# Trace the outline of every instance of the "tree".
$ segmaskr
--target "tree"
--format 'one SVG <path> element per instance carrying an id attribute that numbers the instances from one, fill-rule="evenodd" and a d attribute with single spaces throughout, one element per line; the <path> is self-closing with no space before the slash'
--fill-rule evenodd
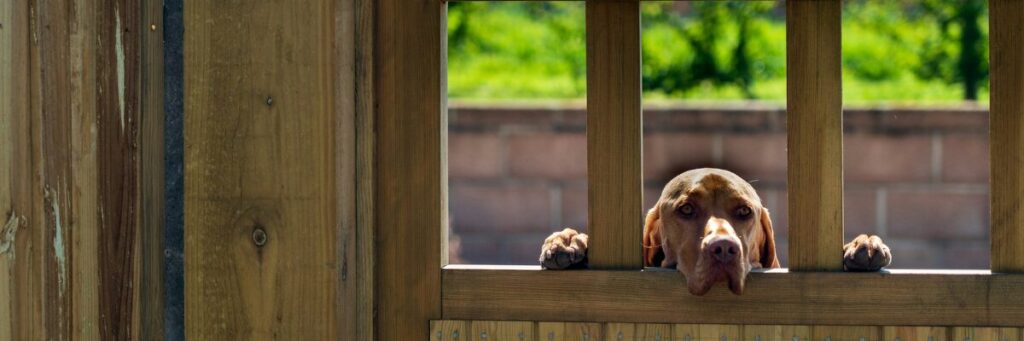
<path id="1" fill-rule="evenodd" d="M 937 23 L 940 33 L 927 42 L 917 74 L 923 79 L 936 79 L 948 82 L 960 82 L 963 86 L 964 99 L 977 100 L 979 87 L 988 80 L 988 60 L 986 44 L 987 36 L 982 27 L 986 12 L 985 2 L 981 0 L 965 0 L 952 2 L 937 0 L 927 0 L 920 3 L 925 16 Z"/>

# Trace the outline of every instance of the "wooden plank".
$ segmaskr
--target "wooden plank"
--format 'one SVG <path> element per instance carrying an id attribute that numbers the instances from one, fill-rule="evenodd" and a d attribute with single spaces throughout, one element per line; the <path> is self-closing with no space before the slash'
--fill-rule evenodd
<path id="1" fill-rule="evenodd" d="M 163 278 L 165 205 L 164 150 L 164 95 L 163 0 L 143 0 L 140 24 L 141 54 L 141 89 L 140 122 L 141 130 L 139 135 L 141 208 L 140 237 L 141 283 L 138 287 L 140 325 L 138 329 L 138 340 L 164 340 L 164 282 Z"/>
<path id="2" fill-rule="evenodd" d="M 102 41 L 106 32 L 97 22 L 101 15 L 112 18 L 113 14 L 101 13 L 96 7 L 78 4 L 72 17 L 81 18 L 72 24 L 69 44 L 71 48 L 71 72 L 77 77 L 72 77 L 70 87 L 75 92 L 68 116 L 70 120 L 71 176 L 69 180 L 76 189 L 68 193 L 73 211 L 64 213 L 63 221 L 74 221 L 70 244 L 71 257 L 72 299 L 72 325 L 72 337 L 88 340 L 100 340 L 100 329 L 111 326 L 100 326 L 100 290 L 102 282 L 100 271 L 101 229 L 101 211 L 98 163 L 100 159 L 98 120 L 110 118 L 98 115 L 102 101 L 105 110 L 113 109 L 115 113 L 121 114 L 120 98 L 100 100 L 102 90 L 118 89 L 117 78 L 102 77 L 100 73 L 114 70 L 98 64 L 104 45 L 116 48 L 109 38 Z M 125 60 L 112 60 L 111 64 L 123 68 Z M 119 119 L 117 122 L 104 121 L 121 128 Z M 127 330 L 132 325 L 120 325 L 121 329 Z M 118 103 L 117 108 L 110 108 L 112 103 Z M 109 94 L 123 95 L 115 90 Z M 104 136 L 110 137 L 108 130 Z M 116 212 L 121 212 L 116 208 L 111 208 Z M 87 285 L 74 285 L 80 282 Z"/>
<path id="3" fill-rule="evenodd" d="M 537 331 L 537 341 L 561 341 L 565 340 L 566 323 L 560 322 L 538 322 Z"/>
<path id="4" fill-rule="evenodd" d="M 639 341 L 668 341 L 672 340 L 673 334 L 673 325 L 669 324 L 637 324 L 635 328 L 634 340 Z"/>
<path id="5" fill-rule="evenodd" d="M 710 324 L 703 324 L 698 326 L 700 336 L 699 341 L 741 341 L 742 329 L 740 325 Z"/>
<path id="6" fill-rule="evenodd" d="M 899 341 L 945 341 L 949 340 L 949 328 L 945 327 L 919 327 L 897 326 L 887 326 L 882 328 L 883 340 L 890 341 L 898 340 Z"/>
<path id="7" fill-rule="evenodd" d="M 990 140 L 991 183 L 996 185 L 991 186 L 991 269 L 996 272 L 1024 272 L 1024 212 L 1021 208 L 1024 190 L 1024 133 L 1024 47 L 1024 3 L 1017 1 L 990 0 L 990 75 L 991 79 Z"/>
<path id="8" fill-rule="evenodd" d="M 630 341 L 637 340 L 636 335 L 636 325 L 632 323 L 606 323 L 603 332 L 607 335 L 610 340 L 621 341 Z"/>
<path id="9" fill-rule="evenodd" d="M 981 328 L 959 327 L 954 327 L 951 332 L 952 336 L 950 340 L 955 341 L 1018 341 L 1022 340 L 1020 328 Z"/>
<path id="10" fill-rule="evenodd" d="M 566 341 L 604 341 L 603 325 L 599 323 L 565 323 L 565 331 L 564 335 Z"/>
<path id="11" fill-rule="evenodd" d="M 756 272 L 750 275 L 744 295 L 736 296 L 720 285 L 701 297 L 689 295 L 676 272 L 602 271 L 598 270 L 558 272 L 549 271 L 469 270 L 447 269 L 443 272 L 443 311 L 447 319 L 524 320 L 555 320 L 588 322 L 697 323 L 831 325 L 920 325 L 1016 326 L 1024 319 L 1024 275 L 994 274 L 971 272 L 944 274 L 921 272 L 844 273 Z M 572 299 L 566 299 L 567 288 L 571 288 Z"/>
<path id="12" fill-rule="evenodd" d="M 517 321 L 472 321 L 470 339 L 472 341 L 531 341 L 535 340 L 535 323 L 531 322 Z"/>
<path id="13" fill-rule="evenodd" d="M 749 341 L 811 341 L 811 327 L 807 326 L 781 325 L 745 325 L 743 329 L 744 340 Z"/>
<path id="14" fill-rule="evenodd" d="M 343 2 L 337 7 L 336 19 L 339 43 L 335 45 L 336 59 L 340 66 L 336 69 L 338 80 L 338 152 L 343 156 L 337 159 L 339 204 L 338 218 L 341 223 L 342 237 L 340 242 L 343 271 L 340 284 L 341 334 L 343 339 L 370 341 L 374 339 L 373 327 L 374 293 L 374 231 L 373 152 L 374 148 L 373 121 L 373 1 L 358 0 Z"/>
<path id="15" fill-rule="evenodd" d="M 681 341 L 736 341 L 741 340 L 742 334 L 742 326 L 738 325 L 714 324 L 676 324 L 673 329 L 674 340 Z"/>
<path id="16" fill-rule="evenodd" d="M 840 57 L 841 33 L 841 1 L 786 1 L 787 65 L 788 188 L 793 195 L 789 195 L 789 268 L 800 271 L 842 270 L 843 221 L 841 64 Z"/>
<path id="17" fill-rule="evenodd" d="M 448 320 L 436 320 L 430 322 L 430 340 L 435 341 L 453 341 L 468 340 L 470 330 L 468 321 Z"/>
<path id="18" fill-rule="evenodd" d="M 441 317 L 440 267 L 443 263 L 442 255 L 446 232 L 447 206 L 444 196 L 447 185 L 447 160 L 443 157 L 447 127 L 443 65 L 446 3 L 438 1 L 383 0 L 376 2 L 374 81 L 376 142 L 375 197 L 375 244 L 388 247 L 375 250 L 377 292 L 387 295 L 377 295 L 376 338 L 380 340 L 409 340 L 421 338 L 429 320 Z"/>
<path id="19" fill-rule="evenodd" d="M 341 276 L 336 161 L 337 126 L 335 106 L 334 14 L 331 0 L 299 3 L 281 2 L 186 2 L 184 10 L 185 36 L 185 172 L 185 295 L 186 339 L 338 339 L 341 321 L 338 304 Z M 425 319 L 419 328 L 413 328 L 421 339 L 430 327 Z"/>
<path id="20" fill-rule="evenodd" d="M 838 341 L 880 341 L 881 333 L 879 327 L 869 326 L 812 326 L 812 340 Z"/>
<path id="21" fill-rule="evenodd" d="M 30 79 L 37 79 L 38 61 L 34 55 L 39 48 L 30 48 L 31 27 L 29 3 L 25 1 L 5 1 L 0 4 L 0 69 L 0 119 L 0 225 L 0 296 L 0 340 L 39 340 L 47 337 L 43 314 L 42 256 L 46 241 L 43 232 L 42 196 L 39 176 L 41 139 L 39 117 L 33 109 L 31 95 L 37 92 L 30 85 Z"/>
<path id="22" fill-rule="evenodd" d="M 587 51 L 587 113 L 589 232 L 590 241 L 588 253 L 590 267 L 600 269 L 639 269 L 643 267 L 640 228 L 642 224 L 642 148 L 639 1 L 591 1 L 586 3 Z"/>

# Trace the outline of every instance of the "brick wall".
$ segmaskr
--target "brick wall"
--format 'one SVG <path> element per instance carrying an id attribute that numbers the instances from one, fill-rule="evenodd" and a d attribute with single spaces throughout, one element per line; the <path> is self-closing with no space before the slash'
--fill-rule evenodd
<path id="1" fill-rule="evenodd" d="M 845 112 L 844 168 L 846 193 L 844 218 L 847 238 L 860 233 L 879 233 L 894 250 L 894 268 L 988 268 L 988 114 L 984 108 L 959 107 L 955 108 L 850 109 Z M 574 104 L 527 107 L 452 105 L 449 115 L 449 161 L 451 220 L 456 260 L 471 263 L 504 264 L 535 264 L 541 242 L 546 235 L 562 226 L 586 227 L 587 213 L 585 108 Z M 664 183 L 680 172 L 697 167 L 712 166 L 731 170 L 753 183 L 772 214 L 783 264 L 787 254 L 787 216 L 785 111 L 779 107 L 754 104 L 738 106 L 680 106 L 646 107 L 644 114 L 644 145 L 645 207 L 650 207 L 657 199 Z"/>

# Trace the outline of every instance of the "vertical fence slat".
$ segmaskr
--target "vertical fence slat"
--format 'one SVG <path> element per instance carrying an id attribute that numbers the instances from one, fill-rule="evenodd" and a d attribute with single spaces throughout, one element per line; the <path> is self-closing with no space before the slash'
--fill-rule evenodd
<path id="1" fill-rule="evenodd" d="M 586 6 L 587 50 L 587 131 L 590 247 L 588 257 L 592 268 L 638 269 L 642 267 L 640 227 L 642 223 L 642 159 L 640 32 L 639 0 L 587 1 Z"/>
<path id="2" fill-rule="evenodd" d="M 837 1 L 787 1 L 786 5 L 787 13 L 787 91 L 789 236 L 789 267 L 794 270 L 842 270 L 841 256 L 843 240 L 842 217 L 842 155 L 841 50 L 841 3 Z"/>
<path id="3" fill-rule="evenodd" d="M 376 135 L 375 204 L 376 279 L 376 317 L 375 336 L 380 340 L 403 340 L 422 339 L 429 319 L 441 318 L 441 264 L 447 216 L 446 197 L 447 174 L 445 157 L 447 124 L 445 107 L 444 66 L 444 51 L 446 3 L 435 1 L 382 0 L 376 2 L 374 49 L 374 86 Z"/>
<path id="4" fill-rule="evenodd" d="M 991 269 L 995 272 L 1024 272 L 1024 202 L 1024 2 L 1016 1 L 990 0 L 990 7 L 991 108 L 990 117 L 991 206 Z"/>
<path id="5" fill-rule="evenodd" d="M 141 216 L 141 275 L 144 285 L 140 286 L 140 325 L 138 329 L 138 338 L 146 340 L 163 340 L 164 300 L 163 290 L 164 230 L 165 207 L 164 202 L 164 117 L 163 0 L 143 0 L 142 5 L 142 17 L 138 28 L 141 33 L 142 75 L 140 152 L 141 156 L 140 166 L 142 207 Z"/>
<path id="6" fill-rule="evenodd" d="M 285 2 L 246 2 L 186 1 L 184 5 L 185 91 L 185 300 L 186 338 L 192 340 L 251 339 L 339 339 L 339 283 L 346 275 L 340 262 L 338 206 L 349 204 L 337 195 L 335 158 L 354 155 L 337 155 L 337 113 L 335 109 L 334 15 L 331 1 Z M 416 334 L 421 340 L 429 327 L 425 319 Z M 411 273 L 423 269 L 419 264 L 406 267 Z"/>

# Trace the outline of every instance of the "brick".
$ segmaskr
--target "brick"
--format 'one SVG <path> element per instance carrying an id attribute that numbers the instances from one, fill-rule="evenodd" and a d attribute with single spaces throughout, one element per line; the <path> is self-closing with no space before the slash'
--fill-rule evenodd
<path id="1" fill-rule="evenodd" d="M 662 133 L 651 133 L 644 136 L 643 159 L 644 177 L 645 181 L 666 182 L 681 173 L 691 169 L 712 166 L 712 134 Z"/>
<path id="2" fill-rule="evenodd" d="M 543 241 L 549 234 L 523 234 L 521 235 L 507 236 L 502 240 L 502 244 L 500 249 L 503 254 L 502 264 L 524 264 L 533 265 L 538 264 L 538 259 Z"/>
<path id="3" fill-rule="evenodd" d="M 448 158 L 449 176 L 455 178 L 496 178 L 502 176 L 504 171 L 504 153 L 501 138 L 496 134 L 460 133 L 449 134 L 448 147 Z"/>
<path id="4" fill-rule="evenodd" d="M 475 185 L 455 184 L 451 192 L 450 203 L 453 230 L 457 233 L 493 231 L 510 232 L 537 232 L 552 230 L 550 215 L 551 200 L 548 189 L 543 186 Z"/>
<path id="5" fill-rule="evenodd" d="M 877 183 L 914 181 L 927 182 L 931 177 L 931 165 L 932 151 L 930 135 L 888 136 L 857 134 L 850 134 L 845 137 L 844 144 L 844 172 L 846 181 Z"/>
<path id="6" fill-rule="evenodd" d="M 850 241 L 855 237 L 861 234 L 877 234 L 877 203 L 875 190 L 844 190 L 844 242 Z"/>
<path id="7" fill-rule="evenodd" d="M 989 143 L 988 136 L 984 134 L 952 134 L 942 137 L 942 177 L 943 181 L 959 182 L 988 183 L 990 166 Z"/>
<path id="8" fill-rule="evenodd" d="M 660 199 L 661 193 L 663 189 L 663 186 L 656 186 L 648 185 L 644 187 L 644 193 L 643 204 L 644 214 L 646 214 L 648 210 L 654 207 Z"/>
<path id="9" fill-rule="evenodd" d="M 588 225 L 588 189 L 584 186 L 568 186 L 562 188 L 562 207 L 561 211 L 562 215 L 562 227 L 571 227 L 581 231 L 585 231 Z"/>
<path id="10" fill-rule="evenodd" d="M 784 134 L 739 134 L 727 135 L 723 140 L 723 158 L 722 167 L 735 173 L 748 181 L 765 181 L 777 183 L 785 183 L 787 175 L 787 138 Z"/>
<path id="11" fill-rule="evenodd" d="M 987 235 L 989 204 L 987 194 L 970 194 L 945 191 L 932 190 L 928 191 L 900 192 L 890 190 L 888 198 L 888 231 L 890 236 L 904 238 L 939 239 L 981 238 Z"/>
<path id="12" fill-rule="evenodd" d="M 525 134 L 513 134 L 508 137 L 509 150 L 508 155 L 510 174 L 516 177 L 559 179 L 585 179 L 587 174 L 587 158 L 586 135 L 581 133 L 527 133 Z"/>

